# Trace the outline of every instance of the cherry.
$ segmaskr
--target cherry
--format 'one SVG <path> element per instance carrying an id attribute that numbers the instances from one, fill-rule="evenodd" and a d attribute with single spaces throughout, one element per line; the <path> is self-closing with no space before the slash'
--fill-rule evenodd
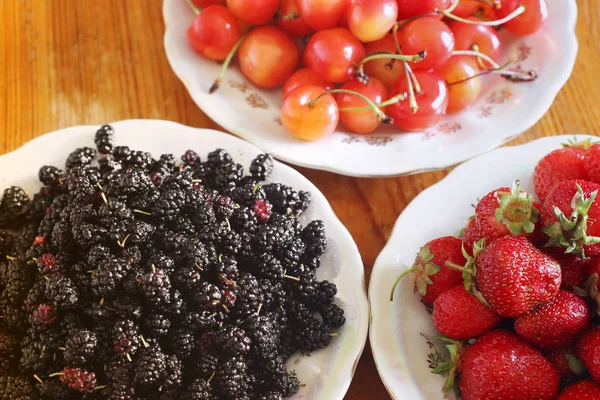
<path id="1" fill-rule="evenodd" d="M 389 91 L 391 90 L 399 78 L 404 76 L 404 70 L 402 62 L 395 60 L 377 59 L 364 64 L 364 71 L 367 76 L 375 78 L 381 81 Z M 388 34 L 380 40 L 366 44 L 365 49 L 368 55 L 369 54 L 380 52 L 385 52 L 395 54 L 397 53 L 396 45 L 392 34 Z"/>
<path id="2" fill-rule="evenodd" d="M 191 0 L 194 5 L 198 7 L 203 8 L 214 4 L 225 5 L 226 1 L 227 0 Z"/>
<path id="3" fill-rule="evenodd" d="M 309 26 L 317 30 L 331 29 L 337 26 L 343 18 L 350 0 L 295 0 L 301 15 Z"/>
<path id="4" fill-rule="evenodd" d="M 281 120 L 288 131 L 294 136 L 300 139 L 312 141 L 324 138 L 331 135 L 337 127 L 339 120 L 339 109 L 333 95 L 326 92 L 322 87 L 309 85 L 299 87 L 290 93 L 284 99 L 281 111 Z"/>
<path id="5" fill-rule="evenodd" d="M 336 95 L 337 104 L 340 109 L 340 121 L 349 131 L 359 134 L 366 134 L 371 133 L 377 129 L 381 123 L 381 118 L 368 107 L 368 103 L 361 98 L 353 94 L 343 92 Z M 341 88 L 348 91 L 352 91 L 363 95 L 376 104 L 382 103 L 388 96 L 388 92 L 382 82 L 372 77 L 367 84 L 363 83 L 356 79 L 351 80 L 345 83 Z M 362 108 L 359 110 L 352 110 L 344 111 L 344 108 Z M 380 108 L 384 113 L 386 108 Z"/>
<path id="6" fill-rule="evenodd" d="M 196 17 L 187 32 L 188 41 L 194 50 L 201 55 L 209 59 L 220 61 L 225 59 L 241 36 L 239 27 L 236 18 L 226 7 L 219 5 L 210 5 L 202 10 Z"/>
<path id="7" fill-rule="evenodd" d="M 239 62 L 241 70 L 248 79 L 256 85 L 263 88 L 273 88 L 282 86 L 295 70 L 297 68 L 300 56 L 298 47 L 294 40 L 275 26 L 265 25 L 256 28 L 249 32 L 239 49 Z"/>
<path id="8" fill-rule="evenodd" d="M 447 84 L 448 88 L 448 102 L 447 113 L 455 113 L 467 109 L 476 101 L 481 91 L 481 78 L 477 75 L 480 71 L 475 57 L 469 56 L 454 56 L 449 59 L 445 65 L 438 69 L 436 71 Z"/>
<path id="9" fill-rule="evenodd" d="M 548 17 L 548 10 L 546 0 L 502 0 L 502 7 L 496 11 L 499 18 L 504 18 L 513 12 L 521 5 L 525 7 L 525 11 L 520 15 L 505 23 L 504 25 L 506 29 L 513 33 L 520 35 L 529 35 L 537 32 Z"/>
<path id="10" fill-rule="evenodd" d="M 414 113 L 408 101 L 404 101 L 389 105 L 387 109 L 389 116 L 395 120 L 395 124 L 402 129 L 408 131 L 423 131 L 437 124 L 443 117 L 446 114 L 448 102 L 448 89 L 442 78 L 434 72 L 420 71 L 415 71 L 415 75 L 421 86 L 422 91 L 416 97 L 418 104 L 418 109 Z M 408 80 L 400 78 L 391 93 L 391 97 L 408 92 Z"/>
<path id="11" fill-rule="evenodd" d="M 404 20 L 415 17 L 432 13 L 436 10 L 446 10 L 451 4 L 453 0 L 395 0 L 397 1 L 399 13 L 398 20 Z M 441 16 L 435 18 L 441 19 Z"/>
<path id="12" fill-rule="evenodd" d="M 325 81 L 318 76 L 313 70 L 307 68 L 303 68 L 298 70 L 291 75 L 286 82 L 283 87 L 282 93 L 284 98 L 290 93 L 294 90 L 299 87 L 308 85 L 317 86 L 321 87 L 326 90 L 330 90 L 333 89 L 334 85 Z"/>
<path id="13" fill-rule="evenodd" d="M 488 20 L 493 20 L 497 18 L 496 14 L 496 10 L 494 6 L 485 3 L 479 0 L 461 0 L 455 9 L 452 13 L 458 17 L 467 18 L 475 15 L 479 15 Z M 500 6 L 502 5 L 498 3 Z"/>
<path id="14" fill-rule="evenodd" d="M 398 14 L 398 8 L 396 0 L 353 0 L 348 7 L 346 15 L 346 21 L 350 30 L 355 37 L 364 42 L 370 42 L 378 40 L 384 37 L 390 30 L 396 22 Z"/>
<path id="15" fill-rule="evenodd" d="M 414 66 L 414 70 L 421 69 L 425 70 L 437 68 L 444 64 L 451 56 L 454 45 L 454 36 L 451 31 L 445 23 L 435 18 L 429 17 L 424 17 L 413 20 L 407 23 L 400 29 L 398 38 L 403 52 L 406 54 L 416 54 L 426 49 L 427 54 L 426 58 Z"/>
<path id="16" fill-rule="evenodd" d="M 277 26 L 289 35 L 296 37 L 301 37 L 310 35 L 315 31 L 306 22 L 303 17 L 299 14 L 299 10 L 296 4 L 296 0 L 281 0 L 280 13 L 281 17 L 277 19 Z"/>
<path id="17" fill-rule="evenodd" d="M 473 50 L 474 46 L 479 51 L 489 56 L 497 62 L 501 54 L 501 43 L 495 29 L 489 26 L 468 24 L 458 21 L 451 21 L 449 26 L 454 35 L 455 41 L 454 49 L 459 50 Z M 467 17 L 466 20 L 477 21 L 482 21 L 475 17 Z"/>
<path id="18" fill-rule="evenodd" d="M 363 44 L 357 39 L 352 34 L 347 28 L 335 28 L 334 29 L 322 30 L 314 34 L 307 43 L 304 53 L 304 64 L 316 72 L 323 80 L 330 82 L 337 83 L 346 82 L 354 76 L 354 66 L 362 60 L 365 56 L 365 50 Z"/>
<path id="19" fill-rule="evenodd" d="M 262 25 L 272 20 L 276 13 L 279 7 L 279 0 L 254 0 L 250 1 L 244 0 L 227 0 L 227 6 L 232 13 L 240 20 L 252 25 Z"/>

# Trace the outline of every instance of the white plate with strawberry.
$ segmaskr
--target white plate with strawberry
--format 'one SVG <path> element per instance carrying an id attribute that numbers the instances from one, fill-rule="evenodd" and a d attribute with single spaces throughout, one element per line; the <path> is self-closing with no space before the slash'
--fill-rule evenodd
<path id="1" fill-rule="evenodd" d="M 449 373 L 456 372 L 455 386 L 461 390 L 463 400 L 530 399 L 552 400 L 600 399 L 600 367 L 592 356 L 600 353 L 600 329 L 592 327 L 597 324 L 594 301 L 581 295 L 596 295 L 594 276 L 600 268 L 600 197 L 595 197 L 600 189 L 600 144 L 584 150 L 590 137 L 577 136 L 577 148 L 561 148 L 561 144 L 574 140 L 573 135 L 540 139 L 525 145 L 498 149 L 464 163 L 439 183 L 421 193 L 405 210 L 397 221 L 391 238 L 377 260 L 372 273 L 369 291 L 372 315 L 370 336 L 372 348 L 379 372 L 391 396 L 397 400 L 442 400 Z M 457 344 L 462 367 L 460 374 L 448 360 L 447 345 Z M 557 395 L 567 385 L 566 376 L 573 382 L 581 379 L 585 381 Z M 582 378 L 575 377 L 571 369 L 577 370 Z M 452 341 L 433 339 L 442 335 Z M 592 397 L 577 397 L 585 391 Z M 405 277 L 394 283 L 403 272 Z M 436 368 L 441 375 L 430 372 Z"/>
<path id="2" fill-rule="evenodd" d="M 170 64 L 198 106 L 217 123 L 232 133 L 252 142 L 275 157 L 292 164 L 354 176 L 394 176 L 444 168 L 459 163 L 497 147 L 525 131 L 543 116 L 570 75 L 575 61 L 578 45 L 574 30 L 577 13 L 576 1 L 558 0 L 503 0 L 501 9 L 493 10 L 492 1 L 458 0 L 376 0 L 365 2 L 306 0 L 165 0 L 163 10 L 166 27 L 164 42 Z M 364 64 L 364 73 L 371 79 L 368 85 L 353 79 L 360 70 L 357 66 L 369 56 L 384 51 L 397 56 L 399 46 L 406 55 L 427 53 L 425 59 L 411 66 L 415 76 L 407 78 L 402 62 L 385 59 L 372 60 Z M 364 95 L 379 105 L 393 98 L 395 102 L 376 114 L 363 99 L 347 93 L 325 94 L 311 107 L 307 104 L 328 89 L 341 87 Z M 475 46 L 505 69 L 488 74 L 491 63 L 463 53 Z M 237 48 L 237 53 L 215 92 L 209 93 L 230 51 Z M 400 20 L 397 45 L 389 30 L 395 22 Z M 479 18 L 476 25 L 450 19 L 450 15 L 460 18 Z M 487 25 L 513 18 L 499 31 Z M 395 126 L 380 124 L 386 112 L 395 122 Z M 514 80 L 531 78 L 531 70 L 538 75 L 534 82 L 518 82 Z M 423 91 L 411 100 L 410 91 L 418 91 L 417 81 Z M 189 1 L 202 8 L 196 16 Z M 505 79 L 497 73 L 508 72 L 514 79 Z M 446 15 L 443 21 L 427 15 Z"/>

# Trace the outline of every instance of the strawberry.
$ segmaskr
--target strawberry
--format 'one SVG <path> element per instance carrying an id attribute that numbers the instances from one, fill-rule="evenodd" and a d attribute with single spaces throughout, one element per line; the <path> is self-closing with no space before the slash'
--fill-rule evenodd
<path id="1" fill-rule="evenodd" d="M 579 255 L 583 258 L 600 254 L 600 199 L 596 200 L 600 188 L 600 184 L 581 180 L 569 180 L 556 184 L 544 201 L 542 209 L 542 220 L 544 231 L 550 238 L 547 246 L 566 248 L 566 253 L 573 253 Z"/>
<path id="2" fill-rule="evenodd" d="M 555 259 L 560 264 L 562 276 L 561 289 L 573 290 L 573 286 L 582 286 L 585 282 L 588 276 L 587 271 L 589 260 L 584 260 L 579 256 L 572 254 L 565 254 L 563 250 L 559 248 L 551 248 L 545 248 L 544 251 Z"/>
<path id="3" fill-rule="evenodd" d="M 478 230 L 476 217 L 474 216 L 469 219 L 466 225 L 463 232 L 462 237 L 463 245 L 467 253 L 471 256 L 473 255 L 473 245 L 477 242 L 483 238 L 480 234 Z"/>
<path id="4" fill-rule="evenodd" d="M 596 400 L 600 399 L 600 386 L 594 382 L 590 380 L 584 380 L 571 385 L 564 389 L 559 395 L 558 400 Z"/>
<path id="5" fill-rule="evenodd" d="M 517 317 L 530 311 L 536 306 L 547 302 L 557 294 L 560 288 L 561 280 L 561 274 L 560 265 L 555 260 L 532 245 L 526 238 L 518 236 L 506 236 L 496 240 L 482 250 L 475 246 L 475 262 L 469 261 L 466 266 L 464 275 L 467 288 L 471 284 L 469 275 L 474 276 L 477 287 L 483 298 L 503 317 Z"/>
<path id="6" fill-rule="evenodd" d="M 559 375 L 549 361 L 540 352 L 523 341 L 509 331 L 495 330 L 484 334 L 468 349 L 462 360 L 462 376 L 460 382 L 460 389 L 463 400 L 504 400 L 508 399 L 531 400 L 551 400 L 556 398 L 559 387 Z"/>
<path id="7" fill-rule="evenodd" d="M 546 358 L 556 369 L 559 374 L 561 381 L 564 381 L 585 375 L 585 368 L 579 359 L 577 359 L 575 355 L 575 348 L 572 344 L 565 347 L 548 351 L 544 354 Z"/>
<path id="8" fill-rule="evenodd" d="M 533 177 L 534 179 L 535 191 L 542 203 L 556 183 L 569 180 L 580 179 L 586 179 L 588 178 L 584 164 L 586 145 L 575 142 L 563 146 L 564 148 L 553 151 L 540 160 L 535 168 Z"/>
<path id="9" fill-rule="evenodd" d="M 525 236 L 532 240 L 540 215 L 541 206 L 538 202 L 534 200 L 533 196 L 521 191 L 519 181 L 514 181 L 512 188 L 505 187 L 494 190 L 481 199 L 476 208 L 476 218 L 479 236 L 486 239 L 486 243 L 490 243 L 497 238 L 511 234 L 521 236 Z"/>
<path id="10" fill-rule="evenodd" d="M 393 300 L 394 291 L 401 279 L 408 274 L 412 272 L 414 279 L 414 290 L 420 294 L 424 302 L 428 304 L 433 304 L 437 297 L 449 289 L 457 285 L 461 284 L 463 280 L 461 272 L 448 267 L 444 264 L 448 262 L 461 265 L 465 263 L 465 258 L 462 252 L 462 241 L 457 238 L 448 236 L 433 240 L 429 242 L 421 248 L 412 267 L 403 272 L 397 279 L 393 286 L 390 299 Z"/>
<path id="11" fill-rule="evenodd" d="M 589 278 L 590 277 L 595 274 L 596 274 L 600 275 L 600 255 L 599 257 L 595 257 L 591 259 L 590 259 L 588 263 L 586 263 L 586 274 Z"/>
<path id="12" fill-rule="evenodd" d="M 581 361 L 596 382 L 600 382 L 600 328 L 594 328 L 589 330 L 580 338 L 576 344 L 576 348 L 577 356 Z"/>
<path id="13" fill-rule="evenodd" d="M 515 332 L 525 340 L 531 344 L 544 349 L 554 349 L 566 346 L 573 341 L 588 327 L 591 320 L 591 311 L 586 301 L 571 291 L 562 290 L 553 298 L 546 303 L 538 306 L 529 312 L 516 318 L 514 326 Z"/>
<path id="14" fill-rule="evenodd" d="M 584 166 L 590 180 L 597 183 L 600 183 L 600 144 L 593 144 L 586 153 L 585 156 Z"/>
<path id="15" fill-rule="evenodd" d="M 501 317 L 494 311 L 483 304 L 473 295 L 467 292 L 463 285 L 458 285 L 442 294 L 435 300 L 433 308 L 433 323 L 435 328 L 443 335 L 448 338 L 458 340 L 464 340 L 477 337 L 493 328 L 500 323 Z"/>

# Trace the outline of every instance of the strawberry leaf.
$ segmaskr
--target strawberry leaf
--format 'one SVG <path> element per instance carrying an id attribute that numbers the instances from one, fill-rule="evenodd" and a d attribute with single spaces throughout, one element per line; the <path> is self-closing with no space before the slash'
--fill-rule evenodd
<path id="1" fill-rule="evenodd" d="M 582 362 L 577 358 L 573 355 L 568 353 L 565 353 L 565 357 L 567 360 L 569 367 L 570 370 L 576 375 L 581 377 L 581 376 L 585 375 L 586 371 L 586 369 Z"/>
<path id="2" fill-rule="evenodd" d="M 521 191 L 519 181 L 515 180 L 510 192 L 497 192 L 496 196 L 498 200 L 499 206 L 495 211 L 496 220 L 506 225 L 510 232 L 515 235 L 520 235 L 524 232 L 531 233 L 535 230 L 535 224 L 540 220 L 540 210 L 534 207 L 534 200 L 533 196 Z"/>

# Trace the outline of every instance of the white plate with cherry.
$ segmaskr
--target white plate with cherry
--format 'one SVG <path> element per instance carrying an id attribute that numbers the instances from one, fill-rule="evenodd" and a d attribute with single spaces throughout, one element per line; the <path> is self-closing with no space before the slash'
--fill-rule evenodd
<path id="1" fill-rule="evenodd" d="M 249 2 L 241 0 L 192 0 L 165 0 L 163 7 L 166 28 L 164 43 L 169 62 L 197 105 L 214 121 L 232 133 L 254 143 L 277 158 L 295 165 L 353 176 L 394 176 L 450 167 L 499 146 L 531 127 L 544 115 L 571 74 L 578 48 L 575 32 L 577 9 L 575 1 L 551 0 L 454 1 L 450 0 L 377 0 L 370 2 L 335 0 L 324 3 L 316 0 L 265 0 Z M 371 100 L 375 105 L 369 109 L 366 99 L 353 93 L 324 93 L 327 89 L 350 90 Z M 233 61 L 224 73 L 221 67 Z"/>

